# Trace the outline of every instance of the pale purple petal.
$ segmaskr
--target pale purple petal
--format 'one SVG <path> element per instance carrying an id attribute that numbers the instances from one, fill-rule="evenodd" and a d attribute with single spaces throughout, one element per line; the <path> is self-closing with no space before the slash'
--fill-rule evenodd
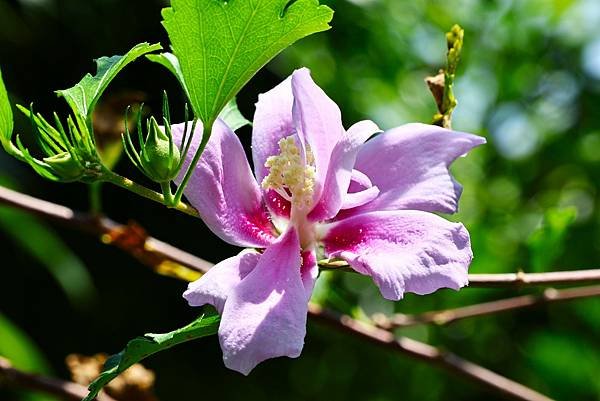
<path id="1" fill-rule="evenodd" d="M 375 186 L 379 187 L 380 193 L 375 200 L 352 211 L 353 214 L 382 210 L 416 209 L 425 211 L 451 213 L 456 212 L 459 198 L 463 188 L 453 179 L 448 170 L 449 165 L 458 157 L 465 154 L 473 148 L 485 143 L 485 138 L 469 134 L 452 131 L 435 126 L 420 124 L 409 124 L 387 131 L 367 142 L 359 151 L 354 168 L 367 175 Z"/>
<path id="2" fill-rule="evenodd" d="M 350 191 L 348 192 L 358 192 L 364 189 L 367 189 L 373 187 L 372 181 L 370 179 L 367 175 L 355 169 L 353 169 L 352 173 Z M 352 190 L 353 186 L 357 189 Z"/>
<path id="3" fill-rule="evenodd" d="M 293 97 L 290 77 L 266 93 L 259 95 L 253 122 L 252 143 L 252 153 L 256 178 L 260 183 L 268 173 L 268 169 L 264 166 L 268 157 L 279 154 L 279 148 L 278 144 L 279 140 L 295 133 L 295 129 L 292 116 Z"/>
<path id="4" fill-rule="evenodd" d="M 263 247 L 274 241 L 274 231 L 259 188 L 253 176 L 240 141 L 233 131 L 219 119 L 214 124 L 211 137 L 184 192 L 187 199 L 198 211 L 202 219 L 213 232 L 225 241 L 235 245 L 247 247 Z M 198 147 L 202 134 L 202 124 L 198 123 L 195 136 L 180 176 L 175 181 L 179 184 Z M 176 143 L 181 143 L 184 128 L 184 124 L 178 124 L 171 127 Z"/>
<path id="5" fill-rule="evenodd" d="M 238 371 L 246 375 L 259 363 L 267 359 L 283 356 L 298 357 L 303 347 L 306 330 L 307 308 L 307 299 L 306 290 L 301 277 L 301 257 L 299 239 L 296 231 L 292 228 L 275 243 L 267 248 L 254 269 L 234 290 L 226 301 L 219 330 L 219 336 L 225 364 L 228 368 Z"/>
<path id="6" fill-rule="evenodd" d="M 293 109 L 293 119 L 296 130 L 303 143 L 310 148 L 314 156 L 316 171 L 316 178 L 314 199 L 318 201 L 325 182 L 333 150 L 341 139 L 344 133 L 339 107 L 328 97 L 322 89 L 315 84 L 311 77 L 309 69 L 303 68 L 295 71 L 292 75 Z"/>
<path id="7" fill-rule="evenodd" d="M 400 300 L 406 291 L 418 294 L 427 294 L 442 288 L 460 289 L 468 283 L 468 268 L 472 259 L 469 234 L 462 224 L 452 223 L 434 214 L 418 211 L 372 212 L 351 217 L 323 227 L 325 252 L 328 257 L 338 257 L 345 260 L 359 273 L 371 276 L 379 287 L 383 296 L 391 300 Z"/>
<path id="8" fill-rule="evenodd" d="M 378 187 L 371 187 L 367 189 L 359 192 L 349 193 L 345 195 L 341 209 L 345 210 L 355 208 L 366 204 L 372 201 L 377 198 L 380 192 Z"/>
<path id="9" fill-rule="evenodd" d="M 202 306 L 206 304 L 210 304 L 214 306 L 220 314 L 222 313 L 225 302 L 229 295 L 238 284 L 254 269 L 260 258 L 261 254 L 254 250 L 246 249 L 236 256 L 232 257 L 221 262 L 213 267 L 199 279 L 189 285 L 183 296 L 188 302 L 190 306 Z"/>
<path id="10" fill-rule="evenodd" d="M 260 184 L 269 172 L 265 165 L 266 160 L 271 156 L 277 155 L 279 151 L 278 141 L 293 134 L 295 130 L 292 115 L 293 98 L 290 77 L 271 90 L 259 96 L 253 121 L 252 148 L 253 161 L 256 178 Z M 268 190 L 264 196 L 269 209 L 277 215 L 286 217 L 290 216 L 290 202 L 283 198 L 274 191 Z"/>
<path id="11" fill-rule="evenodd" d="M 352 126 L 348 131 L 343 133 L 339 141 L 332 150 L 322 192 L 318 202 L 308 216 L 311 221 L 323 221 L 333 218 L 345 204 L 346 200 L 356 206 L 361 205 L 377 196 L 376 190 L 371 190 L 364 194 L 360 195 L 352 196 L 348 199 L 347 194 L 352 176 L 358 177 L 353 169 L 359 149 L 369 137 L 381 130 L 372 121 L 362 121 Z"/>

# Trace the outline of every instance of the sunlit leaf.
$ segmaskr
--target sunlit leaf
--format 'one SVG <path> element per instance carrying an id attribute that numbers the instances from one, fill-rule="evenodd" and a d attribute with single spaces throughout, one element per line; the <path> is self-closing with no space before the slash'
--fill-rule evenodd
<path id="1" fill-rule="evenodd" d="M 132 365 L 153 354 L 170 348 L 176 345 L 189 341 L 212 335 L 217 333 L 220 319 L 218 315 L 214 313 L 206 313 L 201 316 L 190 324 L 180 329 L 164 334 L 147 334 L 143 337 L 139 337 L 130 341 L 120 353 L 114 355 L 107 360 L 104 370 L 96 380 L 89 385 L 90 394 L 82 401 L 92 401 L 103 387 Z"/>
<path id="2" fill-rule="evenodd" d="M 189 93 L 187 89 L 179 61 L 174 54 L 165 52 L 160 54 L 152 54 L 145 56 L 151 61 L 158 63 L 166 68 L 176 77 L 189 100 Z M 219 115 L 219 118 L 223 120 L 234 131 L 242 127 L 251 124 L 240 112 L 235 98 L 232 98 L 225 106 Z"/>
<path id="3" fill-rule="evenodd" d="M 163 10 L 164 25 L 168 33 L 175 53 L 181 65 L 181 70 L 195 114 L 203 121 L 212 121 L 253 75 L 277 54 L 296 41 L 313 33 L 329 29 L 333 11 L 316 0 L 252 0 L 244 1 L 204 0 L 171 0 L 171 7 Z"/>
<path id="4" fill-rule="evenodd" d="M 8 96 L 2 77 L 2 74 L 0 70 L 0 134 L 3 143 L 6 141 L 10 142 L 12 134 L 13 128 L 13 118 L 11 106 L 9 101 Z"/>
<path id="5" fill-rule="evenodd" d="M 97 60 L 97 72 L 95 76 L 89 74 L 85 75 L 83 79 L 72 88 L 57 91 L 58 95 L 64 97 L 74 111 L 78 112 L 85 119 L 90 120 L 95 105 L 109 84 L 123 68 L 140 57 L 148 53 L 162 49 L 161 44 L 155 44 L 141 43 L 132 48 L 129 52 L 122 56 L 103 57 Z"/>
<path id="6" fill-rule="evenodd" d="M 221 112 L 219 118 L 221 119 L 234 131 L 240 128 L 251 124 L 241 113 L 237 105 L 236 99 L 232 98 L 227 104 Z"/>
<path id="7" fill-rule="evenodd" d="M 151 61 L 159 64 L 166 68 L 176 77 L 185 93 L 188 100 L 189 100 L 189 94 L 185 82 L 179 61 L 175 55 L 169 52 L 165 52 L 160 54 L 150 54 L 145 56 Z"/>

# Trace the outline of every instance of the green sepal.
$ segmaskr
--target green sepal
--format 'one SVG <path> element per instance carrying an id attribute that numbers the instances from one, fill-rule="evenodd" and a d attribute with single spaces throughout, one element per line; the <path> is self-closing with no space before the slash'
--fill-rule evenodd
<path id="1" fill-rule="evenodd" d="M 82 179 L 85 174 L 85 170 L 81 164 L 76 160 L 73 157 L 69 152 L 64 152 L 53 156 L 44 158 L 43 160 L 63 182 L 76 181 Z"/>
<path id="2" fill-rule="evenodd" d="M 44 119 L 42 115 L 34 113 L 32 108 L 26 108 L 17 104 L 18 109 L 30 119 L 33 131 L 36 139 L 45 156 L 42 160 L 35 159 L 23 145 L 18 134 L 16 138 L 17 148 L 21 155 L 20 159 L 28 164 L 41 176 L 52 181 L 69 182 L 79 181 L 88 182 L 93 182 L 100 179 L 104 169 L 98 155 L 91 135 L 83 118 L 77 115 L 67 117 L 67 131 L 56 114 L 54 126 Z"/>
<path id="3" fill-rule="evenodd" d="M 215 312 L 209 312 L 202 315 L 192 323 L 180 329 L 164 334 L 146 334 L 145 336 L 136 338 L 130 341 L 122 351 L 112 356 L 106 361 L 103 372 L 89 386 L 89 393 L 83 401 L 93 401 L 101 389 L 121 373 L 136 363 L 151 355 L 185 342 L 216 334 L 218 329 L 220 318 Z"/>

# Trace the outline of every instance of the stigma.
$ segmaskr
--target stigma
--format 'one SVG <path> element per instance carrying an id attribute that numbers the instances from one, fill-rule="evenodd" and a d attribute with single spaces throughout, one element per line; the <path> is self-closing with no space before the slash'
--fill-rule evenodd
<path id="1" fill-rule="evenodd" d="M 269 174 L 262 180 L 262 187 L 266 190 L 271 189 L 275 191 L 285 199 L 291 202 L 293 206 L 301 210 L 307 209 L 312 206 L 316 171 L 314 165 L 314 156 L 307 146 L 304 158 L 295 138 L 295 134 L 282 139 L 278 142 L 279 148 L 279 154 L 268 158 L 265 163 L 265 167 L 269 168 Z"/>

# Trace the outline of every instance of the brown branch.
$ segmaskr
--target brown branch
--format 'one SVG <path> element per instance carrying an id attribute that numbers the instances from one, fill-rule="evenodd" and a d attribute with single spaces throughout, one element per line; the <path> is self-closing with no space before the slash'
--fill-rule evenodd
<path id="1" fill-rule="evenodd" d="M 0 356 L 0 379 L 5 380 L 10 383 L 21 388 L 26 388 L 31 390 L 53 395 L 65 401 L 79 401 L 88 395 L 88 389 L 84 386 L 75 383 L 53 378 L 23 372 L 13 367 L 9 361 Z M 97 401 L 116 401 L 115 399 L 101 392 L 97 397 Z"/>
<path id="2" fill-rule="evenodd" d="M 540 273 L 526 273 L 522 272 L 514 273 L 486 274 L 469 274 L 469 287 L 500 288 L 542 286 L 568 284 L 578 284 L 600 282 L 600 269 L 586 269 L 582 270 L 561 271 Z M 334 271 L 340 271 L 356 273 L 345 261 L 336 260 L 332 261 L 327 260 L 318 262 L 321 270 Z"/>
<path id="3" fill-rule="evenodd" d="M 545 285 L 578 284 L 596 282 L 600 282 L 600 269 L 588 269 L 584 270 L 562 271 L 539 273 L 526 273 L 522 272 L 503 274 L 469 274 L 469 286 L 476 287 L 516 287 Z"/>
<path id="4" fill-rule="evenodd" d="M 101 236 L 104 242 L 120 247 L 162 274 L 181 278 L 182 271 L 168 264 L 173 262 L 181 267 L 185 267 L 204 274 L 213 265 L 209 262 L 147 235 L 140 227 L 132 223 L 128 225 L 123 225 L 105 217 L 98 217 L 85 213 L 77 212 L 69 208 L 49 202 L 0 186 L 0 204 L 5 204 L 86 232 Z M 600 282 L 600 269 L 579 270 L 541 273 L 478 274 L 469 274 L 469 287 L 514 287 L 544 285 L 573 284 Z M 349 266 L 344 262 L 332 262 L 320 265 L 326 270 L 345 270 Z"/>
<path id="5" fill-rule="evenodd" d="M 540 401 L 547 401 L 551 399 L 531 389 L 462 358 L 454 354 L 415 340 L 404 337 L 397 338 L 390 332 L 353 319 L 347 316 L 324 310 L 317 306 L 311 304 L 309 310 L 310 316 L 316 320 L 342 331 L 367 340 L 375 344 L 389 349 L 435 365 L 473 381 L 515 400 Z"/>
<path id="6" fill-rule="evenodd" d="M 541 295 L 527 295 L 473 305 L 452 309 L 428 312 L 416 315 L 396 314 L 393 317 L 389 318 L 384 315 L 378 314 L 373 317 L 375 324 L 381 328 L 388 330 L 400 327 L 406 327 L 423 324 L 427 324 L 446 325 L 463 319 L 525 308 L 577 299 L 581 299 L 600 296 L 600 285 L 558 290 L 551 288 L 546 289 Z"/>
<path id="7" fill-rule="evenodd" d="M 8 204 L 44 217 L 51 218 L 65 224 L 102 236 L 104 241 L 120 247 L 130 253 L 144 263 L 159 271 L 156 264 L 157 260 L 173 261 L 197 272 L 207 272 L 212 264 L 146 235 L 139 227 L 134 225 L 124 226 L 105 218 L 97 218 L 75 212 L 68 208 L 47 202 L 0 187 L 0 203 Z M 513 399 L 527 401 L 548 401 L 548 398 L 522 385 L 448 352 L 408 338 L 397 338 L 390 332 L 323 309 L 316 305 L 309 304 L 309 315 L 314 319 L 351 334 L 406 355 L 431 363 L 453 372 Z M 174 276 L 185 279 L 189 279 L 176 272 Z"/>

